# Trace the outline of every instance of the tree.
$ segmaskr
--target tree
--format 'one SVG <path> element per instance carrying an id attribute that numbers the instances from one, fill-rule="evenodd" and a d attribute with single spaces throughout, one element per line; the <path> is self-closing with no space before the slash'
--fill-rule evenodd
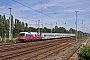
<path id="1" fill-rule="evenodd" d="M 5 14 L 4 16 L 3 14 L 2 19 L 6 20 Z"/>
<path id="2" fill-rule="evenodd" d="M 13 15 L 11 15 L 11 30 L 12 28 L 11 33 L 13 33 L 13 37 L 15 37 L 15 38 L 19 36 L 17 35 L 21 32 L 26 32 L 24 31 L 29 32 L 31 31 L 32 32 L 38 32 L 38 28 L 30 27 L 28 27 L 28 24 L 20 21 L 21 20 L 15 19 L 15 20 L 14 22 Z M 5 37 L 5 33 L 8 38 L 9 36 L 9 19 L 6 19 L 5 15 L 1 16 L 3 15 L 0 15 L 0 36 L 4 38 Z M 75 33 L 76 32 L 75 29 L 70 28 L 69 32 L 68 30 L 67 30 L 63 27 L 54 26 L 56 27 L 52 28 L 52 32 L 57 33 Z M 51 29 L 46 27 L 42 28 L 40 28 L 43 32 L 47 33 L 51 33 Z M 79 31 L 78 32 L 80 35 L 84 32 Z M 9 18 L 10 18 L 10 17 L 9 16 Z"/>
<path id="3" fill-rule="evenodd" d="M 22 22 L 21 25 L 20 30 L 21 28 L 20 32 L 23 32 L 25 27 L 24 24 L 24 22 Z"/>
<path id="4" fill-rule="evenodd" d="M 59 31 L 57 30 L 59 30 L 57 26 L 56 26 L 52 29 L 54 33 L 58 33 Z"/>
<path id="5" fill-rule="evenodd" d="M 28 24 L 26 22 L 25 25 L 24 31 L 27 32 L 28 32 Z"/>
<path id="6" fill-rule="evenodd" d="M 45 26 L 43 32 L 45 32 L 46 34 L 47 30 L 47 26 L 46 28 Z"/>
<path id="7" fill-rule="evenodd" d="M 2 19 L 2 18 L 1 14 L 0 17 L 0 23 Z"/>
<path id="8" fill-rule="evenodd" d="M 76 30 L 71 28 L 69 29 L 69 33 L 71 33 L 75 34 L 76 32 Z"/>
<path id="9" fill-rule="evenodd" d="M 28 32 L 37 32 L 37 29 L 32 27 L 29 27 L 28 30 Z"/>
<path id="10" fill-rule="evenodd" d="M 59 27 L 59 33 L 68 33 L 68 31 L 63 27 Z"/>

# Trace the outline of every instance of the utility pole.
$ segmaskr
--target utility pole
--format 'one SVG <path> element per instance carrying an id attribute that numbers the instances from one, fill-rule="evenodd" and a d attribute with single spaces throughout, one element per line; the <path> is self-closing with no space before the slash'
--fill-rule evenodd
<path id="1" fill-rule="evenodd" d="M 72 33 L 72 26 L 71 28 L 71 35 Z"/>
<path id="2" fill-rule="evenodd" d="M 38 33 L 40 33 L 40 20 L 38 20 Z"/>
<path id="3" fill-rule="evenodd" d="M 18 24 L 18 35 L 19 33 L 19 20 L 17 24 Z"/>
<path id="4" fill-rule="evenodd" d="M 56 30 L 55 30 L 57 34 L 57 20 L 56 22 Z"/>
<path id="5" fill-rule="evenodd" d="M 31 23 L 30 25 L 30 33 L 31 31 Z"/>
<path id="6" fill-rule="evenodd" d="M 42 26 L 42 33 L 43 31 L 43 24 L 41 24 Z"/>
<path id="7" fill-rule="evenodd" d="M 57 25 L 57 20 L 56 22 L 56 27 Z"/>
<path id="8" fill-rule="evenodd" d="M 11 30 L 11 9 L 13 8 L 9 8 L 10 10 L 10 15 L 9 26 L 9 39 L 10 41 L 12 37 Z"/>
<path id="9" fill-rule="evenodd" d="M 52 22 L 51 24 L 51 34 L 52 32 Z"/>
<path id="10" fill-rule="evenodd" d="M 82 21 L 82 40 L 83 38 L 83 19 Z"/>
<path id="11" fill-rule="evenodd" d="M 47 22 L 46 24 L 46 29 L 47 27 Z M 47 32 L 47 28 L 46 31 L 44 32 Z"/>
<path id="12" fill-rule="evenodd" d="M 47 28 L 47 24 L 46 22 L 46 26 Z"/>
<path id="13" fill-rule="evenodd" d="M 78 42 L 77 39 L 77 12 L 78 12 L 80 11 L 75 11 L 76 13 L 76 44 Z"/>
<path id="14" fill-rule="evenodd" d="M 84 38 L 85 36 L 85 23 L 84 25 Z"/>

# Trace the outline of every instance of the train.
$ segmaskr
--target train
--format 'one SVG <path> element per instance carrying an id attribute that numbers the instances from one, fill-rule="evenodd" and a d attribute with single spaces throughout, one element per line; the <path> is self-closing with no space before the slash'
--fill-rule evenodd
<path id="1" fill-rule="evenodd" d="M 36 32 L 20 32 L 18 36 L 18 41 L 23 42 L 29 41 L 40 40 L 42 39 L 41 34 Z"/>
<path id="2" fill-rule="evenodd" d="M 31 41 L 42 40 L 49 39 L 53 39 L 65 37 L 74 37 L 75 35 L 76 34 L 71 34 L 59 33 L 43 33 L 31 32 L 20 32 L 18 36 L 18 41 L 22 42 Z"/>
<path id="3" fill-rule="evenodd" d="M 75 35 L 76 34 L 71 34 L 59 33 L 42 33 L 41 35 L 42 39 L 52 39 L 57 38 L 70 37 L 74 37 Z"/>

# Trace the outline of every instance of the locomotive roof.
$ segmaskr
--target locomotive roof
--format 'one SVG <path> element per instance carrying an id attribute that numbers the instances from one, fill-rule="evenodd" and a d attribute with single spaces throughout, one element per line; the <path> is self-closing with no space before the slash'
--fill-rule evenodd
<path id="1" fill-rule="evenodd" d="M 19 33 L 31 34 L 39 34 L 36 32 L 21 32 Z"/>
<path id="2" fill-rule="evenodd" d="M 22 33 L 29 33 L 27 32 L 19 32 Z"/>
<path id="3" fill-rule="evenodd" d="M 29 32 L 32 34 L 37 34 L 37 32 Z"/>

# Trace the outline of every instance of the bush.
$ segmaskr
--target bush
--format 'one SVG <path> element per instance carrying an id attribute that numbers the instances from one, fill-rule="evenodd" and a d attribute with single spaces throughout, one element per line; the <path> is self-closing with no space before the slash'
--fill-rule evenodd
<path id="1" fill-rule="evenodd" d="M 90 46 L 82 46 L 84 47 L 80 49 L 77 54 L 78 54 L 79 60 L 90 60 Z"/>
<path id="2" fill-rule="evenodd" d="M 5 43 L 15 43 L 15 40 L 7 40 L 5 41 L 3 42 Z"/>

